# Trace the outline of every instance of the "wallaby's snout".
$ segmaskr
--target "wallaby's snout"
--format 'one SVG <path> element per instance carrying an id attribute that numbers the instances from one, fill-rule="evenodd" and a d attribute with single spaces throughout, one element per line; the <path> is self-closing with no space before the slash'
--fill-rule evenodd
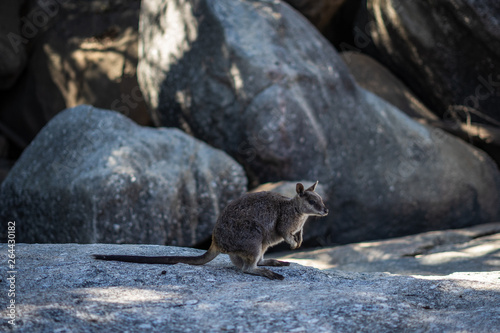
<path id="1" fill-rule="evenodd" d="M 322 205 L 321 209 L 319 209 L 318 215 L 322 217 L 327 216 L 329 212 L 329 209 L 325 206 L 323 202 L 321 202 L 321 207 Z"/>

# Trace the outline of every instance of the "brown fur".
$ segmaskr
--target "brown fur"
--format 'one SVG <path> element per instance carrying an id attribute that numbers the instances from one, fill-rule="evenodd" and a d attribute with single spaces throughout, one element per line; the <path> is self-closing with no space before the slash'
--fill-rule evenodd
<path id="1" fill-rule="evenodd" d="M 142 256 L 94 255 L 95 259 L 154 264 L 170 264 L 183 263 L 197 265 L 204 264 L 212 260 L 220 253 L 228 254 L 232 262 L 244 272 L 250 274 L 263 276 L 272 279 L 283 279 L 284 277 L 267 269 L 257 266 L 288 266 L 290 263 L 271 259 L 264 259 L 263 257 L 268 248 L 284 241 L 288 243 L 293 250 L 301 246 L 302 240 L 303 226 L 309 216 L 326 216 L 328 212 L 320 196 L 314 191 L 318 181 L 305 191 L 302 184 L 298 183 L 296 187 L 297 196 L 289 198 L 276 193 L 268 192 L 260 192 L 247 194 L 229 203 L 219 217 L 214 228 L 211 246 L 205 254 L 193 257 L 177 256 L 148 257 Z"/>

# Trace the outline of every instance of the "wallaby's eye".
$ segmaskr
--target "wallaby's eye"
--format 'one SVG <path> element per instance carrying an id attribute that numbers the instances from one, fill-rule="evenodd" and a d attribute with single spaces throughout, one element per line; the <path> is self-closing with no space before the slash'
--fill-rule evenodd
<path id="1" fill-rule="evenodd" d="M 315 201 L 310 199 L 309 201 L 308 199 L 308 203 L 311 205 L 314 205 L 315 203 Z"/>

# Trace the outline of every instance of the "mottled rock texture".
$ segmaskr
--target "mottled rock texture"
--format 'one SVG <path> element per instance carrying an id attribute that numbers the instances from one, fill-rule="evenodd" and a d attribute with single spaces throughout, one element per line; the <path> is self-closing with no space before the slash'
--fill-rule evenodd
<path id="1" fill-rule="evenodd" d="M 17 292 L 15 298 L 16 327 L 12 328 L 8 322 L 10 313 L 6 303 L 11 300 L 5 296 L 0 298 L 1 331 L 12 332 L 145 332 L 364 332 L 407 331 L 430 332 L 497 332 L 500 325 L 500 286 L 498 273 L 482 273 L 433 277 L 391 275 L 387 273 L 353 273 L 338 271 L 325 273 L 317 269 L 293 264 L 288 267 L 272 268 L 285 276 L 285 281 L 272 281 L 262 277 L 246 275 L 234 268 L 227 257 L 222 255 L 204 266 L 172 265 L 150 265 L 96 261 L 91 258 L 92 253 L 131 253 L 147 255 L 196 255 L 202 251 L 175 247 L 136 245 L 17 244 L 16 248 L 17 258 L 15 281 Z M 0 266 L 0 287 L 5 291 L 11 286 L 6 264 Z M 7 245 L 0 243 L 0 261 L 7 262 Z"/>
<path id="2" fill-rule="evenodd" d="M 286 255 L 279 255 L 284 260 L 290 260 L 300 263 L 324 269 L 333 269 L 356 272 L 389 272 L 398 274 L 437 275 L 445 275 L 457 272 L 489 272 L 500 271 L 500 223 L 492 223 L 461 229 L 435 231 L 398 238 L 376 241 L 349 244 L 340 246 L 315 250 L 307 250 L 300 252 L 293 252 Z"/>
<path id="3" fill-rule="evenodd" d="M 209 238 L 220 211 L 230 201 L 246 192 L 246 178 L 241 167 L 227 155 L 175 129 L 141 127 L 117 112 L 101 110 L 90 106 L 81 106 L 62 112 L 47 125 L 24 152 L 0 188 L 0 214 L 2 221 L 15 220 L 18 227 L 18 242 L 66 242 L 89 243 L 97 242 L 171 244 L 191 246 Z M 2 224 L 2 234 L 6 233 L 5 224 Z"/>

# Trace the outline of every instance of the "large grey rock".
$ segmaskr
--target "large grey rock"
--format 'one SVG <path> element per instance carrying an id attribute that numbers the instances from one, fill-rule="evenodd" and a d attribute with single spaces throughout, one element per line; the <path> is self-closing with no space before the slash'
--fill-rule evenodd
<path id="1" fill-rule="evenodd" d="M 63 112 L 53 119 L 39 134 L 19 159 L 0 188 L 0 216 L 3 221 L 15 220 L 18 227 L 17 240 L 21 242 L 67 242 L 90 243 L 97 242 L 175 244 L 191 246 L 209 238 L 220 211 L 227 203 L 246 192 L 246 180 L 242 168 L 227 155 L 175 129 L 155 129 L 139 126 L 119 113 L 97 109 L 90 106 L 80 106 Z M 6 224 L 2 222 L 1 227 L 5 237 Z"/>
<path id="2" fill-rule="evenodd" d="M 342 243 L 401 235 L 439 228 L 463 227 L 500 218 L 500 175 L 494 163 L 484 154 L 439 130 L 417 124 L 391 105 L 362 89 L 355 83 L 339 55 L 309 22 L 286 4 L 278 1 L 211 0 L 183 1 L 145 0 L 141 12 L 141 39 L 138 78 L 146 98 L 153 110 L 153 117 L 158 125 L 175 126 L 227 152 L 244 165 L 253 186 L 263 182 L 302 179 L 318 180 L 324 185 L 331 202 L 331 214 L 323 220 L 326 226 L 321 244 Z"/>
<path id="3" fill-rule="evenodd" d="M 446 115 L 450 107 L 457 105 L 470 107 L 477 111 L 470 114 L 474 122 L 481 122 L 493 125 L 486 117 L 479 117 L 477 112 L 495 120 L 498 127 L 500 123 L 500 114 L 498 107 L 500 100 L 500 20 L 500 3 L 495 0 L 476 1 L 472 0 L 434 0 L 416 1 L 394 0 L 367 0 L 360 13 L 357 23 L 358 43 L 357 47 L 373 55 L 385 64 L 407 83 L 430 108 L 441 116 Z"/>
<path id="4" fill-rule="evenodd" d="M 9 326 L 8 291 L 12 281 L 6 264 L 0 265 L 0 286 L 4 292 L 0 300 L 1 331 L 22 332 L 284 332 L 479 332 L 497 332 L 500 325 L 500 286 L 498 273 L 481 273 L 440 277 L 402 276 L 379 273 L 351 273 L 339 271 L 328 273 L 295 264 L 288 267 L 271 268 L 285 276 L 285 281 L 272 281 L 261 277 L 244 274 L 233 267 L 227 256 L 222 255 L 205 266 L 190 266 L 181 264 L 170 266 L 94 261 L 90 255 L 94 253 L 119 253 L 196 255 L 202 251 L 172 247 L 136 245 L 16 244 L 15 301 L 16 327 Z M 7 244 L 0 244 L 0 261 L 7 263 Z"/>
<path id="5" fill-rule="evenodd" d="M 388 272 L 396 274 L 441 275 L 451 274 L 455 272 L 484 272 L 497 271 L 500 279 L 500 223 L 492 223 L 463 229 L 436 231 L 386 240 L 357 243 L 328 248 L 283 254 L 275 254 L 282 259 L 324 269 L 331 269 L 355 272 Z"/>

